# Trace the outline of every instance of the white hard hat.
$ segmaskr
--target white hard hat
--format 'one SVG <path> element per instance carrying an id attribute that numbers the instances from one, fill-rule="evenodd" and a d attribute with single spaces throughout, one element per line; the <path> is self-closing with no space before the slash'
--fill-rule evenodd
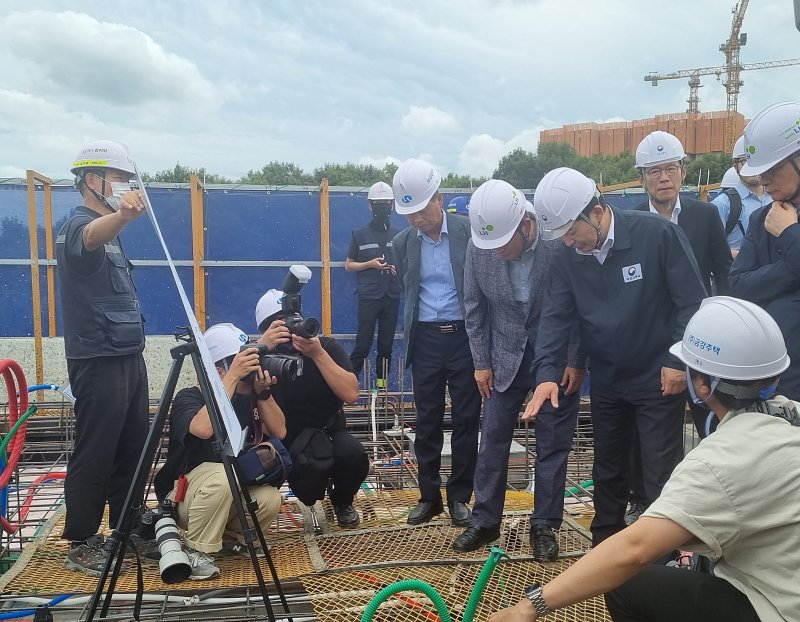
<path id="1" fill-rule="evenodd" d="M 671 346 L 670 351 L 690 368 L 709 375 L 730 380 L 754 380 L 770 378 L 779 375 L 788 368 L 790 361 L 781 331 L 774 319 L 762 308 L 750 302 L 726 296 L 717 296 L 703 300 L 700 307 L 687 323 L 683 340 Z"/>
<path id="2" fill-rule="evenodd" d="M 285 295 L 283 291 L 275 289 L 270 289 L 261 297 L 257 303 L 255 313 L 256 327 L 260 326 L 262 322 L 282 309 L 282 300 Z"/>
<path id="3" fill-rule="evenodd" d="M 732 158 L 734 161 L 742 158 L 746 158 L 746 152 L 744 144 L 744 134 L 738 138 L 734 144 L 732 151 Z"/>
<path id="4" fill-rule="evenodd" d="M 216 363 L 239 352 L 242 345 L 246 344 L 249 340 L 248 336 L 236 326 L 230 323 L 219 323 L 207 329 L 203 336 L 207 347 L 211 355 L 212 360 Z"/>
<path id="5" fill-rule="evenodd" d="M 757 114 L 744 129 L 744 143 L 747 160 L 741 171 L 741 175 L 752 176 L 759 175 L 800 150 L 800 104 L 792 102 L 782 102 L 768 106 Z"/>
<path id="6" fill-rule="evenodd" d="M 644 168 L 664 163 L 683 160 L 686 156 L 683 146 L 677 137 L 667 132 L 661 131 L 654 131 L 647 135 L 638 145 L 635 156 L 635 166 L 638 168 Z"/>
<path id="7" fill-rule="evenodd" d="M 531 214 L 535 214 L 535 210 L 533 205 L 530 201 L 526 199 L 525 203 L 526 205 L 526 212 L 530 213 Z"/>
<path id="8" fill-rule="evenodd" d="M 572 224 L 589 204 L 593 197 L 599 196 L 595 182 L 574 169 L 563 167 L 559 167 L 549 172 L 542 178 L 535 191 L 533 204 L 540 227 L 541 237 L 546 240 L 558 239 L 564 235 Z"/>
<path id="9" fill-rule="evenodd" d="M 720 188 L 730 188 L 735 186 L 740 180 L 740 178 L 735 168 L 731 166 L 725 173 L 720 183 Z"/>
<path id="10" fill-rule="evenodd" d="M 369 190 L 367 198 L 371 201 L 374 200 L 393 200 L 394 196 L 390 185 L 384 182 L 380 181 L 372 185 Z"/>
<path id="11" fill-rule="evenodd" d="M 108 140 L 95 140 L 83 144 L 77 154 L 70 171 L 77 176 L 83 169 L 100 169 L 104 168 L 120 170 L 131 175 L 135 174 L 134 164 L 129 155 L 127 146 L 120 143 Z"/>
<path id="12" fill-rule="evenodd" d="M 490 179 L 477 188 L 472 195 L 469 206 L 469 216 L 472 233 L 472 240 L 476 247 L 483 249 L 493 249 L 501 247 L 511 239 L 524 215 L 526 207 L 526 200 L 523 194 L 505 181 L 494 179 Z"/>
<path id="13" fill-rule="evenodd" d="M 429 163 L 416 159 L 408 159 L 399 166 L 393 178 L 393 191 L 395 199 L 395 208 L 398 214 L 405 215 L 412 214 L 425 208 L 430 200 L 437 191 L 441 182 L 441 177 L 437 170 Z"/>

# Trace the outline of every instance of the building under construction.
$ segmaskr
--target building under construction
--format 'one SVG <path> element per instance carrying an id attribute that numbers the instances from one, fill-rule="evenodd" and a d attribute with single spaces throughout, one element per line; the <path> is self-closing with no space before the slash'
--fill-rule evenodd
<path id="1" fill-rule="evenodd" d="M 690 114 L 686 113 L 664 114 L 649 118 L 622 122 L 598 123 L 584 123 L 565 125 L 559 128 L 544 130 L 540 133 L 540 143 L 565 143 L 573 147 L 578 155 L 586 157 L 597 155 L 617 155 L 625 152 L 634 153 L 639 142 L 650 132 L 658 130 L 669 132 L 674 135 L 681 141 L 688 156 L 692 157 L 706 153 L 724 152 L 727 111 Z M 739 112 L 732 112 L 735 136 L 741 136 L 746 123 L 744 118 Z"/>

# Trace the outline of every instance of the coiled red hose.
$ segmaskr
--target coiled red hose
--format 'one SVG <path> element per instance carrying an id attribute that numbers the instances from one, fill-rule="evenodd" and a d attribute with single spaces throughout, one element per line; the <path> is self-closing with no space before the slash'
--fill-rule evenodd
<path id="1" fill-rule="evenodd" d="M 24 373 L 18 363 L 11 359 L 1 359 L 0 364 L 0 373 L 3 377 L 8 397 L 9 409 L 8 419 L 9 429 L 16 423 L 20 415 L 28 410 L 28 397 L 27 384 Z M 24 444 L 27 422 L 18 429 L 9 445 L 9 459 L 4 469 L 0 475 L 0 489 L 6 487 L 12 476 L 21 455 Z M 18 528 L 12 525 L 4 518 L 0 518 L 0 528 L 12 534 Z"/>

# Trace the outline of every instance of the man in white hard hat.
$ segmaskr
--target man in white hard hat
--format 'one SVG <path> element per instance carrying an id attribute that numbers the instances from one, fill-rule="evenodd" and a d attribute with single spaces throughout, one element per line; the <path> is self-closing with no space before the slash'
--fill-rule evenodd
<path id="1" fill-rule="evenodd" d="M 734 145 L 732 154 L 733 166 L 723 177 L 720 193 L 711 201 L 717 208 L 727 236 L 727 242 L 734 257 L 738 254 L 739 249 L 746 233 L 752 213 L 762 207 L 772 203 L 771 197 L 766 193 L 758 175 L 742 175 L 741 170 L 746 162 L 746 154 L 744 146 L 744 136 L 741 136 Z M 734 173 L 732 178 L 728 177 L 730 172 Z"/>
<path id="2" fill-rule="evenodd" d="M 635 429 L 638 433 L 647 503 L 655 499 L 683 453 L 683 425 L 686 383 L 682 363 L 669 352 L 669 345 L 680 338 L 689 319 L 706 294 L 690 247 L 682 229 L 657 215 L 633 210 L 623 211 L 607 205 L 592 181 L 576 170 L 561 167 L 546 174 L 535 191 L 534 204 L 544 240 L 561 238 L 565 246 L 552 261 L 550 284 L 546 291 L 535 349 L 534 371 L 538 385 L 523 418 L 533 419 L 547 400 L 559 405 L 560 367 L 574 321 L 579 321 L 581 345 L 589 356 L 591 375 L 590 391 L 595 447 L 593 471 L 595 515 L 591 527 L 594 545 L 623 529 L 630 484 L 629 460 Z"/>
<path id="3" fill-rule="evenodd" d="M 639 172 L 640 181 L 648 196 L 648 201 L 642 203 L 634 209 L 658 214 L 681 227 L 690 243 L 707 291 L 726 295 L 729 291 L 728 275 L 732 259 L 723 228 L 720 223 L 717 210 L 710 204 L 680 195 L 680 191 L 686 172 L 684 148 L 678 138 L 668 132 L 655 131 L 645 136 L 636 149 L 635 164 Z"/>
<path id="4" fill-rule="evenodd" d="M 126 510 L 124 501 L 148 432 L 149 395 L 147 374 L 142 354 L 145 343 L 143 319 L 131 274 L 133 267 L 124 253 L 120 235 L 129 223 L 144 214 L 145 204 L 140 192 L 132 191 L 129 182 L 136 173 L 126 146 L 107 140 L 96 140 L 82 145 L 71 169 L 83 200 L 60 230 L 56 239 L 57 272 L 59 279 L 65 350 L 70 386 L 75 398 L 76 441 L 68 466 L 65 488 L 66 519 L 63 537 L 71 542 L 64 567 L 96 576 L 104 569 L 107 556 L 99 530 L 106 502 L 109 506 L 109 526 L 115 526 Z"/>
<path id="5" fill-rule="evenodd" d="M 288 481 L 295 496 L 306 505 L 312 506 L 328 493 L 339 527 L 354 528 L 360 523 L 360 516 L 354 505 L 354 499 L 369 471 L 369 460 L 363 445 L 347 430 L 343 404 L 356 402 L 359 394 L 358 383 L 347 352 L 335 338 L 327 336 L 304 337 L 290 331 L 285 320 L 291 314 L 283 307 L 284 291 L 270 289 L 260 298 L 256 306 L 255 315 L 256 326 L 261 336 L 258 341 L 268 347 L 275 353 L 302 356 L 302 373 L 294 381 L 278 383 L 273 390 L 275 400 L 285 414 L 287 427 L 286 446 L 290 448 L 295 465 Z M 298 439 L 310 439 L 320 430 L 331 442 L 319 439 L 331 449 L 324 467 L 304 469 L 301 463 L 306 461 L 297 458 L 297 453 L 305 450 L 306 444 Z"/>
<path id="6" fill-rule="evenodd" d="M 412 159 L 404 161 L 395 173 L 393 184 L 396 212 L 405 216 L 411 226 L 393 239 L 396 265 L 404 287 L 404 332 L 406 347 L 406 364 L 411 366 L 415 404 L 417 412 L 414 450 L 418 464 L 419 502 L 409 513 L 407 522 L 413 525 L 426 523 L 443 511 L 440 474 L 446 387 L 450 389 L 452 427 L 452 467 L 446 485 L 448 507 L 453 525 L 468 526 L 471 512 L 467 505 L 472 495 L 481 404 L 481 398 L 473 377 L 474 371 L 464 321 L 463 275 L 466 250 L 470 237 L 469 219 L 443 212 L 443 195 L 439 191 L 441 177 L 433 166 L 421 160 Z"/>
<path id="7" fill-rule="evenodd" d="M 800 400 L 800 275 L 800 226 L 797 221 L 800 207 L 800 103 L 783 102 L 770 105 L 756 115 L 744 129 L 744 142 L 747 161 L 739 171 L 746 176 L 760 176 L 760 180 L 773 202 L 752 214 L 747 232 L 731 271 L 731 283 L 734 294 L 764 307 L 775 319 L 782 331 L 793 363 L 782 377 L 781 392 L 792 399 Z"/>
<path id="8" fill-rule="evenodd" d="M 213 554 L 223 550 L 224 536 L 230 542 L 227 549 L 248 557 L 247 544 L 242 534 L 233 499 L 233 494 L 218 452 L 213 449 L 214 432 L 205 401 L 198 386 L 183 389 L 176 394 L 171 405 L 168 459 L 154 480 L 158 500 L 168 499 L 177 506 L 177 523 L 183 529 L 192 568 L 191 580 L 203 580 L 217 577 L 220 571 L 214 562 Z M 248 336 L 241 330 L 228 322 L 211 326 L 203 335 L 218 373 L 241 426 L 247 430 L 247 445 L 255 445 L 272 437 L 282 440 L 286 435 L 286 425 L 283 413 L 271 395 L 271 388 L 278 379 L 265 375 L 260 366 L 257 348 L 240 351 L 248 342 Z M 266 534 L 280 507 L 281 496 L 274 484 L 248 486 L 250 496 L 257 504 L 256 513 L 262 532 Z M 186 485 L 178 485 L 183 477 Z"/>
<path id="9" fill-rule="evenodd" d="M 520 192 L 505 181 L 489 180 L 480 186 L 472 196 L 469 213 L 472 236 L 467 252 L 464 280 L 466 327 L 475 368 L 475 379 L 485 403 L 480 446 L 475 474 L 475 501 L 470 525 L 451 545 L 458 551 L 475 550 L 499 537 L 507 482 L 509 450 L 524 399 L 536 384 L 531 369 L 543 295 L 548 280 L 551 258 L 561 247 L 560 242 L 540 240 L 533 207 Z M 579 350 L 576 329 L 562 365 L 559 408 L 547 404 L 535 420 L 536 445 L 534 507 L 530 521 L 530 545 L 534 558 L 540 561 L 553 561 L 558 558 L 559 546 L 553 531 L 562 525 L 566 469 L 578 412 L 579 391 L 584 374 L 585 358 Z"/>
<path id="10" fill-rule="evenodd" d="M 391 224 L 393 197 L 392 189 L 387 183 L 377 182 L 370 187 L 367 199 L 373 217 L 368 225 L 352 232 L 352 237 L 345 264 L 346 271 L 356 272 L 358 301 L 356 342 L 350 357 L 356 377 L 360 374 L 372 345 L 376 322 L 378 326 L 376 366 L 376 386 L 380 389 L 387 389 L 387 380 L 391 362 L 393 341 L 398 317 L 400 294 L 400 283 L 394 263 L 392 240 L 400 230 Z"/>
<path id="11" fill-rule="evenodd" d="M 671 353 L 685 365 L 689 389 L 713 411 L 720 421 L 718 430 L 687 455 L 671 475 L 662 492 L 638 522 L 600 544 L 546 585 L 532 584 L 517 605 L 489 617 L 490 622 L 532 622 L 553 611 L 604 593 L 607 607 L 614 621 L 654 621 L 669 620 L 745 622 L 795 620 L 800 612 L 800 585 L 796 579 L 800 558 L 800 481 L 797 474 L 800 451 L 800 415 L 797 403 L 775 394 L 779 378 L 790 363 L 779 327 L 766 311 L 754 304 L 730 297 L 707 298 L 686 326 L 682 340 L 671 347 Z M 715 562 L 711 573 L 691 572 L 651 563 L 675 548 L 710 557 Z"/>

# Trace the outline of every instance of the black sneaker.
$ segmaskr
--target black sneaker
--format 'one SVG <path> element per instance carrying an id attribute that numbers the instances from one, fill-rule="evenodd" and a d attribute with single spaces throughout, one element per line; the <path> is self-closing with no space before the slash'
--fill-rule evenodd
<path id="1" fill-rule="evenodd" d="M 89 576 L 99 577 L 104 569 L 108 558 L 108 553 L 105 547 L 105 541 L 102 535 L 97 535 L 90 536 L 84 543 L 72 547 L 69 551 L 64 561 L 64 568 L 84 573 Z"/>
<path id="2" fill-rule="evenodd" d="M 360 522 L 360 516 L 352 504 L 344 504 L 340 505 L 334 506 L 334 510 L 338 525 L 343 528 L 349 528 L 357 526 Z"/>

